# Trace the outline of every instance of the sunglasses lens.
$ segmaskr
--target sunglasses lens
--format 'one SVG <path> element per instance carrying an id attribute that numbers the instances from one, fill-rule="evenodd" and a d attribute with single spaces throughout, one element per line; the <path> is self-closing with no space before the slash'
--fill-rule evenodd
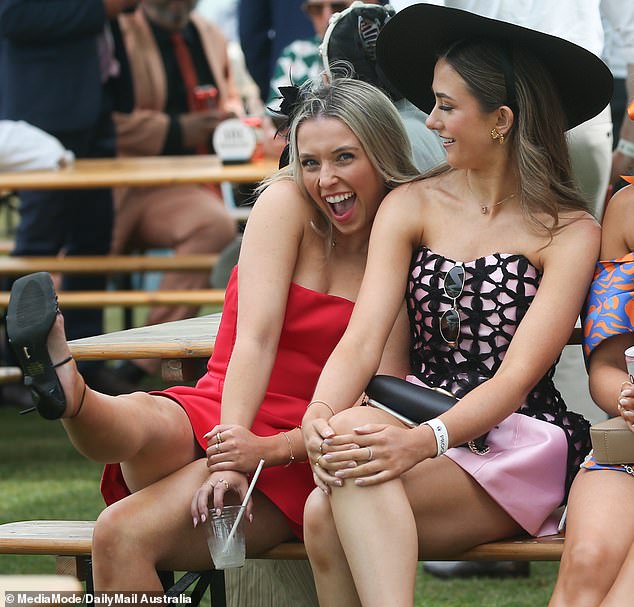
<path id="1" fill-rule="evenodd" d="M 455 299 L 461 295 L 464 284 L 465 272 L 463 266 L 459 265 L 455 265 L 452 269 L 447 272 L 444 282 L 444 288 L 448 297 Z"/>
<path id="2" fill-rule="evenodd" d="M 348 4 L 344 2 L 341 2 L 337 3 L 332 3 L 332 8 L 333 12 L 341 12 L 347 8 Z"/>
<path id="3" fill-rule="evenodd" d="M 440 331 L 443 338 L 448 344 L 453 345 L 457 342 L 460 330 L 460 318 L 456 309 L 452 308 L 443 313 L 440 320 Z"/>

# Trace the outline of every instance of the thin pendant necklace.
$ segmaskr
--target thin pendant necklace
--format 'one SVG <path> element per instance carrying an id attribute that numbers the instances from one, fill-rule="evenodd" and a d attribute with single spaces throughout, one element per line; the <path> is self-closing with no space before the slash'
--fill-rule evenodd
<path id="1" fill-rule="evenodd" d="M 490 209 L 498 206 L 502 204 L 512 198 L 516 197 L 518 193 L 512 193 L 501 200 L 491 205 L 486 205 L 480 204 L 480 209 L 482 214 L 484 215 L 488 214 Z"/>

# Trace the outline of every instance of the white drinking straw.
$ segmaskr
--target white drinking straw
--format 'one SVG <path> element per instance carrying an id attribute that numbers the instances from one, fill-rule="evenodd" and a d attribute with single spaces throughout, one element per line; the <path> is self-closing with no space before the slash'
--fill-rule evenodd
<path id="1" fill-rule="evenodd" d="M 245 511 L 246 505 L 253 491 L 255 484 L 265 462 L 265 459 L 260 459 L 259 463 L 255 471 L 240 508 L 239 512 L 227 538 L 223 552 L 227 550 L 229 546 L 229 544 L 233 537 Z"/>

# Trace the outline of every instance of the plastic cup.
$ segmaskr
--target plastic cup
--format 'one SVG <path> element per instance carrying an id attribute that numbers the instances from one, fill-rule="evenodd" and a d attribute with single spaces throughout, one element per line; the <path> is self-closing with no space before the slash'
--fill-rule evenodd
<path id="1" fill-rule="evenodd" d="M 207 525 L 207 541 L 214 567 L 219 570 L 231 568 L 242 567 L 245 562 L 245 555 L 244 516 L 240 520 L 232 538 L 227 542 L 228 537 L 241 509 L 240 505 L 224 506 L 219 516 L 214 510 L 210 510 Z"/>
<path id="2" fill-rule="evenodd" d="M 629 376 L 629 381 L 634 384 L 634 346 L 625 349 L 625 355 L 626 365 Z"/>

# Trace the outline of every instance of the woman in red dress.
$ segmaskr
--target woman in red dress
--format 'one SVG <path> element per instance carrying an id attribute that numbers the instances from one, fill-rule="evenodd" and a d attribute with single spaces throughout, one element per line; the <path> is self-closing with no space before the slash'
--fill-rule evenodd
<path id="1" fill-rule="evenodd" d="M 177 387 L 149 394 L 138 392 L 114 397 L 98 393 L 86 385 L 70 356 L 50 276 L 42 273 L 21 278 L 13 287 L 6 327 L 25 374 L 38 397 L 37 410 L 48 419 L 60 418 L 74 446 L 85 456 L 107 464 L 101 489 L 109 505 L 98 518 L 93 539 L 94 582 L 97 590 L 162 590 L 155 570 L 201 570 L 211 565 L 203 527 L 208 507 L 241 501 L 260 458 L 266 462 L 246 513 L 247 554 L 254 555 L 302 534 L 302 508 L 313 483 L 299 426 L 320 371 L 347 325 L 365 266 L 370 229 L 380 203 L 390 188 L 418 177 L 411 161 L 407 136 L 392 103 L 374 87 L 352 79 L 339 79 L 328 85 L 302 89 L 293 113 L 289 138 L 291 163 L 264 186 L 248 220 L 239 260 L 228 285 L 221 326 L 206 375 L 193 387 Z M 403 309 L 382 363 L 382 371 L 403 376 L 406 368 L 406 317 Z"/>

